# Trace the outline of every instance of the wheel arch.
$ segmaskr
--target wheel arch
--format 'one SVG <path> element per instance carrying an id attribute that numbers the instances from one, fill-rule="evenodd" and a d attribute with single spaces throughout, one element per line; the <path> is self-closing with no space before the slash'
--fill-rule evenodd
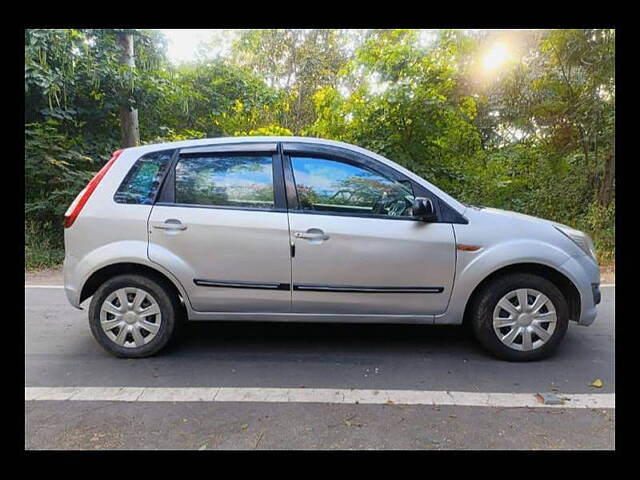
<path id="1" fill-rule="evenodd" d="M 471 306 L 476 297 L 484 286 L 499 277 L 515 273 L 527 273 L 537 275 L 551 281 L 561 292 L 567 301 L 569 312 L 569 319 L 576 321 L 580 318 L 581 310 L 581 303 L 580 294 L 574 283 L 565 275 L 561 272 L 547 265 L 529 262 L 527 263 L 517 263 L 504 266 L 492 272 L 476 285 L 466 303 L 463 318 L 463 323 L 467 323 Z"/>
<path id="2" fill-rule="evenodd" d="M 131 262 L 121 262 L 103 266 L 91 274 L 84 283 L 80 295 L 80 303 L 93 295 L 96 291 L 105 281 L 118 275 L 127 274 L 138 274 L 153 279 L 164 286 L 178 298 L 184 307 L 187 299 L 182 296 L 181 289 L 168 276 L 156 269 L 146 264 Z"/>

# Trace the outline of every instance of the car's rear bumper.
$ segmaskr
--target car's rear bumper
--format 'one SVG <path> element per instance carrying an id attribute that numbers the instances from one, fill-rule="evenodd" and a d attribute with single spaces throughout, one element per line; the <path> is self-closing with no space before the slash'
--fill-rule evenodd
<path id="1" fill-rule="evenodd" d="M 79 309 L 83 309 L 80 305 L 80 294 L 81 296 L 80 286 L 77 281 L 77 275 L 75 275 L 77 264 L 78 262 L 76 258 L 67 254 L 64 259 L 63 266 L 64 285 L 65 293 L 71 305 Z"/>

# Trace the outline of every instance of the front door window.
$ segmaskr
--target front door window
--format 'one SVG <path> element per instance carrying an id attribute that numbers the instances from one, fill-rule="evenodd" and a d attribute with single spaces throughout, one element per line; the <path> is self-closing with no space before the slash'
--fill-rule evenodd
<path id="1" fill-rule="evenodd" d="M 292 157 L 291 161 L 300 209 L 304 211 L 333 212 L 387 216 L 412 216 L 412 204 L 414 196 L 411 186 L 388 178 L 368 168 L 337 160 L 313 157 Z"/>

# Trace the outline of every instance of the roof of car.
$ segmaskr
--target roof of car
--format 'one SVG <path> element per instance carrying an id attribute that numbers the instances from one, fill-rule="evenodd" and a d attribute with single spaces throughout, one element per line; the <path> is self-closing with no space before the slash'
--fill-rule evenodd
<path id="1" fill-rule="evenodd" d="M 253 143 L 260 142 L 274 143 L 279 142 L 287 142 L 304 143 L 321 144 L 339 146 L 352 149 L 357 147 L 353 145 L 338 141 L 331 140 L 313 137 L 285 136 L 239 136 L 235 137 L 220 137 L 201 139 L 196 139 L 143 145 L 138 147 L 131 147 L 142 152 L 140 153 L 162 149 L 169 147 L 176 148 L 223 144 Z"/>

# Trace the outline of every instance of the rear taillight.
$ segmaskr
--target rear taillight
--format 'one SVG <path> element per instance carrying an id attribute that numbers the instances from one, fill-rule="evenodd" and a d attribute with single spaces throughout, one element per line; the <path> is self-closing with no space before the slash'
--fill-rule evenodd
<path id="1" fill-rule="evenodd" d="M 112 165 L 122 152 L 124 150 L 116 150 L 110 159 L 77 196 L 67 210 L 64 217 L 64 227 L 67 228 L 71 227 L 91 195 L 105 175 Z"/>

